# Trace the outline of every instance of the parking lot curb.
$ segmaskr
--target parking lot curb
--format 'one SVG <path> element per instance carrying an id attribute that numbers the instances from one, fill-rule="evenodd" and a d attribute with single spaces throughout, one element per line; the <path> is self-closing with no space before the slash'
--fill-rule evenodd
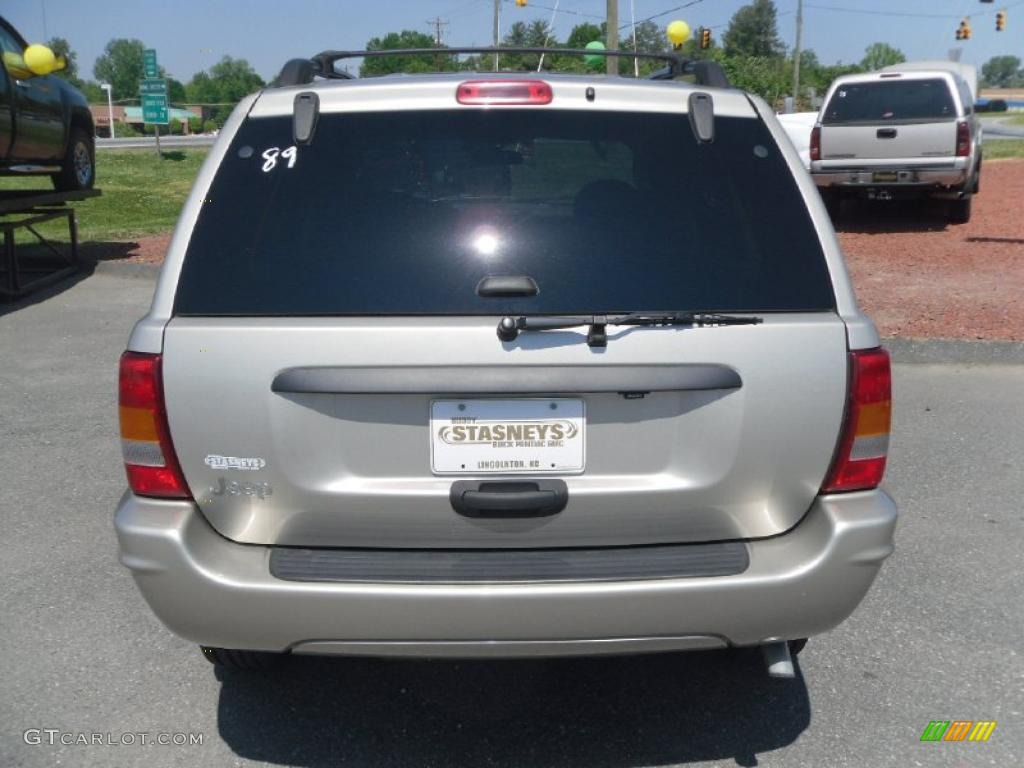
<path id="1" fill-rule="evenodd" d="M 142 278 L 155 279 L 160 272 L 161 264 L 157 264 L 134 262 L 100 261 L 89 263 L 86 268 L 91 267 L 96 274 L 107 274 L 122 277 Z"/>
<path id="2" fill-rule="evenodd" d="M 905 338 L 889 337 L 883 339 L 883 344 L 890 352 L 895 363 L 927 364 L 977 364 L 1000 365 L 1024 365 L 1024 342 L 918 338 Z"/>

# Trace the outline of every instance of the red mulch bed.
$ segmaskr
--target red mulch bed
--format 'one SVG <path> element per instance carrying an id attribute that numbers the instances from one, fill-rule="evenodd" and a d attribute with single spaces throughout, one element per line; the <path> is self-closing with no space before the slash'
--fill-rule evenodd
<path id="1" fill-rule="evenodd" d="M 836 225 L 861 306 L 872 316 L 884 336 L 1003 340 L 1024 340 L 1024 160 L 1001 160 L 985 164 L 981 192 L 974 200 L 972 221 L 965 225 L 947 225 L 942 202 L 912 203 L 877 203 L 851 201 Z M 131 243 L 84 244 L 84 252 L 95 259 L 159 264 L 170 241 L 170 234 L 139 237 Z"/>
<path id="2" fill-rule="evenodd" d="M 1024 160 L 1002 160 L 985 163 L 980 194 L 974 199 L 972 220 L 966 225 L 946 225 L 943 203 L 886 203 L 856 202 L 848 206 L 836 225 L 860 304 L 876 323 L 885 336 L 1002 340 L 1024 340 Z"/>

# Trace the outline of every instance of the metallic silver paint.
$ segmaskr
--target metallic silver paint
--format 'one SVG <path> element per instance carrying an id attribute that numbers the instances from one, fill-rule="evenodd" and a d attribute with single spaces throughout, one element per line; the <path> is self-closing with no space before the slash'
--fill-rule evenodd
<path id="1" fill-rule="evenodd" d="M 501 654 L 493 645 L 509 642 L 512 653 L 522 652 L 523 641 L 620 641 L 622 651 L 639 650 L 648 642 L 689 636 L 716 637 L 735 645 L 756 645 L 771 639 L 806 637 L 835 627 L 855 609 L 893 548 L 893 534 L 897 516 L 895 505 L 882 490 L 818 498 L 804 519 L 785 535 L 749 542 L 751 566 L 737 576 L 609 583 L 481 586 L 337 584 L 279 581 L 267 572 L 268 548 L 231 542 L 215 532 L 192 503 L 146 499 L 125 494 L 115 518 L 122 563 L 131 569 L 144 598 L 169 629 L 188 640 L 211 646 L 283 651 L 311 642 L 373 644 L 373 651 L 440 655 L 439 643 L 467 643 L 459 655 Z M 557 654 L 560 646 L 549 644 L 543 652 Z"/>

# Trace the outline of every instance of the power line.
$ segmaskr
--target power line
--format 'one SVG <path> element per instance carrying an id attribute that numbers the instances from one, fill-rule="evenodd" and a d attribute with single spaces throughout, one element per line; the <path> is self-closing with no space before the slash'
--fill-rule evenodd
<path id="1" fill-rule="evenodd" d="M 957 19 L 966 16 L 982 16 L 993 15 L 998 9 L 985 10 L 964 14 L 943 13 L 939 14 L 933 13 L 922 13 L 876 10 L 843 7 L 839 6 L 821 5 L 810 3 L 805 3 L 805 7 L 814 9 L 857 14 L 879 16 L 913 18 Z M 1001 9 L 1024 5 L 1024 0 L 1017 2 L 1003 5 Z"/>

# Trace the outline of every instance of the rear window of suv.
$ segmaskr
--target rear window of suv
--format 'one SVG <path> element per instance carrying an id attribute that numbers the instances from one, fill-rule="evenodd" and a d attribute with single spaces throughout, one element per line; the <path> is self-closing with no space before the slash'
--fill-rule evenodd
<path id="1" fill-rule="evenodd" d="M 834 93 L 824 114 L 822 124 L 913 122 L 954 119 L 957 115 L 949 85 L 942 79 L 916 79 L 852 83 L 839 86 Z"/>
<path id="2" fill-rule="evenodd" d="M 250 118 L 241 125 L 216 173 L 190 239 L 176 295 L 178 315 L 486 315 L 510 313 L 595 313 L 651 310 L 736 311 L 814 311 L 834 308 L 834 297 L 820 242 L 793 176 L 765 125 L 757 119 L 717 117 L 714 143 L 698 145 L 686 115 L 531 109 L 461 109 L 442 111 L 321 114 L 311 145 L 293 147 L 291 117 Z M 527 275 L 540 286 L 533 297 L 479 297 L 475 287 L 488 275 Z"/>

